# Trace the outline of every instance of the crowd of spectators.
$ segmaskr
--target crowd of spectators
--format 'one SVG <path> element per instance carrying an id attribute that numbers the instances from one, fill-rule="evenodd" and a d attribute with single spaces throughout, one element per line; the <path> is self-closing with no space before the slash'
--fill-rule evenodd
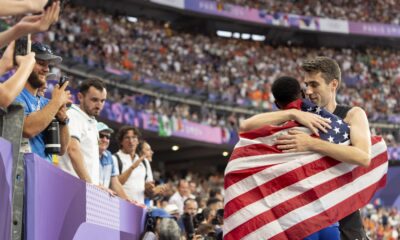
<path id="1" fill-rule="evenodd" d="M 369 235 L 370 239 L 383 240 L 395 240 L 399 239 L 400 227 L 400 215 L 397 208 L 393 208 L 383 207 L 378 204 L 369 204 L 361 210 L 361 214 L 363 219 L 364 226 L 368 235 Z"/>
<path id="2" fill-rule="evenodd" d="M 346 20 L 368 22 L 375 22 L 393 24 L 399 25 L 400 21 L 400 10 L 399 5 L 395 0 L 373 1 L 351 0 L 337 0 L 325 2 L 318 0 L 292 0 L 280 1 L 258 0 L 253 0 L 249 1 L 243 0 L 212 0 L 218 3 L 220 8 L 223 8 L 225 3 L 226 3 L 264 10 L 268 13 L 273 14 L 278 12 L 283 13 L 290 13 L 305 16 L 315 16 L 325 18 L 339 19 Z"/>
<path id="3" fill-rule="evenodd" d="M 340 63 L 343 74 L 343 82 L 338 94 L 338 102 L 364 107 L 371 122 L 387 120 L 387 116 L 400 116 L 400 90 L 396 87 L 400 82 L 399 53 L 395 50 L 370 48 L 362 50 L 352 49 L 331 49 L 325 48 L 313 49 L 291 46 L 272 46 L 264 43 L 232 39 L 227 39 L 198 34 L 175 31 L 167 24 L 152 20 L 140 19 L 136 22 L 130 22 L 126 17 L 110 15 L 101 11 L 67 6 L 56 28 L 44 35 L 38 37 L 47 39 L 61 55 L 76 62 L 85 64 L 89 67 L 100 68 L 116 73 L 128 75 L 132 81 L 151 83 L 158 82 L 168 87 L 173 86 L 176 92 L 197 95 L 205 95 L 210 103 L 256 107 L 260 110 L 273 110 L 273 101 L 270 91 L 271 82 L 279 75 L 300 75 L 299 65 L 302 59 L 319 55 L 331 56 Z M 110 94 L 112 99 L 122 101 L 150 112 L 157 112 L 171 116 L 175 115 L 193 121 L 215 126 L 237 126 L 238 122 L 246 116 L 229 113 L 221 113 L 205 107 L 196 107 L 149 97 L 138 98 L 122 94 L 117 90 Z M 397 133 L 387 133 L 388 139 L 398 139 Z M 138 99 L 144 104 L 136 104 Z M 108 34 L 110 30 L 114 31 L 112 35 Z"/>
<path id="4" fill-rule="evenodd" d="M 67 7 L 57 27 L 45 36 L 61 55 L 92 67 L 105 69 L 110 71 L 128 74 L 132 81 L 149 81 L 149 79 L 174 87 L 176 92 L 197 95 L 207 96 L 209 102 L 230 105 L 258 107 L 264 110 L 271 110 L 273 106 L 270 91 L 271 82 L 280 75 L 300 76 L 301 72 L 298 67 L 303 59 L 319 55 L 330 56 L 340 63 L 343 74 L 343 83 L 338 95 L 339 103 L 362 106 L 373 121 L 392 115 L 398 115 L 400 111 L 400 92 L 397 86 L 400 82 L 399 71 L 400 54 L 398 50 L 370 48 L 361 50 L 353 49 L 310 48 L 291 46 L 272 46 L 265 43 L 233 39 L 227 39 L 193 33 L 174 31 L 169 25 L 152 20 L 140 19 L 136 22 L 130 22 L 125 16 L 113 16 L 100 11 L 81 8 Z"/>

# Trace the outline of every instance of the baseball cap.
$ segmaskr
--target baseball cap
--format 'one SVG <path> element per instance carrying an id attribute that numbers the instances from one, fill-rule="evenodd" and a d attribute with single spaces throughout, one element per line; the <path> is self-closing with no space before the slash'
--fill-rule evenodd
<path id="1" fill-rule="evenodd" d="M 104 131 L 108 131 L 108 132 L 112 133 L 115 131 L 109 127 L 104 123 L 102 122 L 98 122 L 97 126 L 98 132 Z"/>
<path id="2" fill-rule="evenodd" d="M 157 218 L 155 217 L 162 218 L 171 218 L 173 217 L 164 210 L 165 209 L 157 208 L 153 208 L 149 214 L 150 214 L 150 217 Z"/>
<path id="3" fill-rule="evenodd" d="M 53 53 L 51 49 L 48 45 L 38 42 L 33 42 L 31 48 L 32 52 L 35 52 L 35 58 L 41 60 L 50 62 L 50 64 L 56 64 L 61 63 L 62 59 L 61 57 L 54 54 Z"/>

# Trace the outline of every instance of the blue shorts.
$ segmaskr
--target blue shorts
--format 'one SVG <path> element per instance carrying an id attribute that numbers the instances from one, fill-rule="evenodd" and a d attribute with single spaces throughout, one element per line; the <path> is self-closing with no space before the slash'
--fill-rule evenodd
<path id="1" fill-rule="evenodd" d="M 339 225 L 338 223 L 335 223 L 331 225 L 312 234 L 305 238 L 303 239 L 306 240 L 340 240 L 340 236 Z"/>

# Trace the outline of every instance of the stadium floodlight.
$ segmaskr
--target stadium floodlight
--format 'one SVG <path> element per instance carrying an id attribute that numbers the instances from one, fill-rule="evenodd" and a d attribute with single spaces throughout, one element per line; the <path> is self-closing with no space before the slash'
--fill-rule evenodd
<path id="1" fill-rule="evenodd" d="M 216 34 L 218 34 L 216 35 L 220 37 L 224 37 L 231 38 L 232 36 L 232 32 L 220 30 L 217 30 Z"/>
<path id="2" fill-rule="evenodd" d="M 131 22 L 136 23 L 138 20 L 138 18 L 130 16 L 128 16 L 127 19 L 130 23 Z"/>
<path id="3" fill-rule="evenodd" d="M 234 33 L 233 34 L 233 38 L 235 38 L 239 39 L 241 34 L 237 32 L 236 32 Z"/>
<path id="4" fill-rule="evenodd" d="M 221 154 L 225 157 L 229 155 L 229 152 L 225 151 Z"/>
<path id="5" fill-rule="evenodd" d="M 246 40 L 250 39 L 251 35 L 252 34 L 246 33 L 242 33 L 241 36 L 242 39 Z"/>
<path id="6" fill-rule="evenodd" d="M 175 145 L 173 145 L 171 149 L 173 150 L 171 151 L 178 151 L 179 150 L 179 146 Z"/>
<path id="7" fill-rule="evenodd" d="M 257 41 L 264 41 L 266 37 L 262 35 L 253 34 L 252 36 L 252 40 Z"/>

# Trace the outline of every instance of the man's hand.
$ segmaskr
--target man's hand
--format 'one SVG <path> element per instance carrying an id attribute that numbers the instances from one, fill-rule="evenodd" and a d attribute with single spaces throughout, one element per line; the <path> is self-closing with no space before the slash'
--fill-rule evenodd
<path id="1" fill-rule="evenodd" d="M 12 41 L 7 47 L 3 54 L 3 55 L 0 60 L 0 73 L 1 75 L 10 70 L 14 67 L 13 58 L 14 51 L 15 45 L 15 41 Z"/>
<path id="2" fill-rule="evenodd" d="M 67 117 L 68 119 L 67 113 L 67 109 L 66 105 L 63 105 L 59 110 L 56 115 L 56 119 L 59 121 L 64 122 L 66 122 Z"/>
<path id="3" fill-rule="evenodd" d="M 321 131 L 325 133 L 327 133 L 327 128 L 332 129 L 330 125 L 331 121 L 313 113 L 305 112 L 298 110 L 294 110 L 292 115 L 294 120 L 304 126 L 310 129 L 312 133 L 313 133 L 318 136 L 319 136 L 319 131 Z"/>
<path id="4" fill-rule="evenodd" d="M 97 187 L 106 192 L 109 193 L 110 196 L 117 196 L 115 192 L 110 189 L 105 187 L 102 185 L 97 185 Z"/>
<path id="5" fill-rule="evenodd" d="M 70 91 L 66 90 L 66 86 L 67 87 L 69 82 L 68 81 L 64 83 L 63 86 L 59 87 L 58 83 L 54 88 L 52 93 L 52 97 L 51 101 L 55 101 L 58 105 L 60 109 L 64 106 L 72 103 Z"/>
<path id="6" fill-rule="evenodd" d="M 45 12 L 40 15 L 36 15 L 26 16 L 19 21 L 21 22 L 18 22 L 16 26 L 17 26 L 22 35 L 30 34 L 31 33 L 42 32 L 47 31 L 52 24 L 58 20 L 60 9 L 60 3 L 58 2 L 54 2 L 51 6 L 44 11 Z"/>
<path id="7" fill-rule="evenodd" d="M 141 162 L 144 162 L 142 161 L 146 158 L 145 157 L 143 154 L 142 156 L 140 156 L 138 160 L 131 165 L 131 169 L 133 170 L 138 167 Z"/>
<path id="8" fill-rule="evenodd" d="M 164 184 L 156 186 L 153 190 L 154 195 L 163 195 L 170 190 L 170 186 L 167 184 Z"/>
<path id="9" fill-rule="evenodd" d="M 35 57 L 35 53 L 33 52 L 31 52 L 24 56 L 16 56 L 16 64 L 20 67 L 24 68 L 30 71 L 31 73 L 33 70 L 34 66 L 36 62 Z"/>
<path id="10" fill-rule="evenodd" d="M 281 151 L 287 153 L 290 152 L 295 152 L 312 151 L 312 146 L 314 146 L 318 140 L 303 132 L 296 130 L 289 130 L 287 135 L 282 135 L 284 136 L 279 137 L 275 143 L 276 144 L 278 149 L 283 150 Z"/>
<path id="11" fill-rule="evenodd" d="M 36 13 L 34 12 L 39 12 L 43 11 L 44 6 L 47 4 L 48 0 L 25 0 L 27 3 L 30 10 L 30 12 Z"/>

